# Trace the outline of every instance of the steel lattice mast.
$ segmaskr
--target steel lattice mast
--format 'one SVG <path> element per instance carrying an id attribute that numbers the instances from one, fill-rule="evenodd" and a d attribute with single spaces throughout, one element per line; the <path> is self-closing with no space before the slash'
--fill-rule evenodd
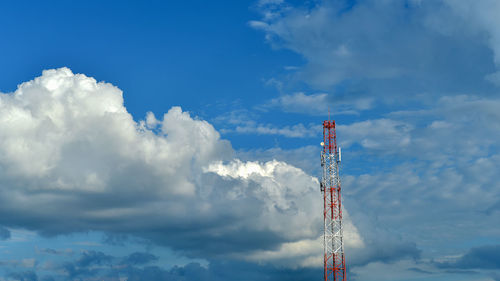
<path id="1" fill-rule="evenodd" d="M 323 170 L 323 174 L 320 186 L 324 201 L 324 261 L 324 281 L 346 281 L 346 271 L 343 240 L 342 213 L 341 196 L 341 185 L 339 171 L 341 157 L 340 150 L 337 146 L 336 141 L 335 121 L 323 121 L 323 139 L 321 157 L 321 165 Z"/>

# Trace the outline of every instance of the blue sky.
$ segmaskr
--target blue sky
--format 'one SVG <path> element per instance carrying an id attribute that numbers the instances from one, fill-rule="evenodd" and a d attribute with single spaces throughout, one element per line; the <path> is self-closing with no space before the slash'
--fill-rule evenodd
<path id="1" fill-rule="evenodd" d="M 337 124 L 337 136 L 343 151 L 342 177 L 346 218 L 345 238 L 349 280 L 431 280 L 500 281 L 500 200 L 499 183 L 500 92 L 500 4 L 496 1 L 340 1 L 304 1 L 262 0 L 258 1 L 84 1 L 21 1 L 1 3 L 0 86 L 0 280 L 313 280 L 322 276 L 321 201 L 318 182 L 321 124 L 330 111 Z"/>

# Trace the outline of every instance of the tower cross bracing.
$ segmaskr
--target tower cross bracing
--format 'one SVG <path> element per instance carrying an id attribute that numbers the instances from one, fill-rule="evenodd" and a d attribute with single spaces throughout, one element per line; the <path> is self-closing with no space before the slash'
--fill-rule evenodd
<path id="1" fill-rule="evenodd" d="M 323 196 L 324 206 L 323 210 L 324 224 L 323 245 L 324 243 L 324 281 L 346 281 L 346 271 L 344 251 L 343 238 L 342 216 L 341 183 L 339 174 L 341 157 L 340 150 L 337 146 L 336 139 L 335 121 L 323 121 L 323 138 L 321 156 L 321 164 L 323 173 L 320 184 L 320 188 Z"/>

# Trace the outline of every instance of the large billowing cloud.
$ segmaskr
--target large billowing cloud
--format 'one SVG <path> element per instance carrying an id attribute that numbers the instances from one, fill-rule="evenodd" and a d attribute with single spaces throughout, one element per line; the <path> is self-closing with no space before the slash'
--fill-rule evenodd
<path id="1" fill-rule="evenodd" d="M 136 235 L 180 251 L 188 255 L 207 258 L 217 256 L 272 262 L 285 255 L 292 266 L 312 266 L 311 262 L 301 260 L 322 254 L 315 241 L 321 233 L 321 201 L 317 180 L 300 169 L 281 161 L 257 162 L 244 162 L 234 158 L 230 142 L 220 139 L 219 133 L 208 123 L 193 117 L 174 106 L 159 120 L 150 112 L 144 121 L 136 122 L 123 105 L 122 92 L 111 84 L 100 82 L 81 74 L 74 74 L 67 68 L 44 71 L 42 76 L 20 85 L 14 93 L 0 94 L 0 225 L 30 229 L 46 235 L 56 235 L 93 230 L 111 233 Z M 353 237 L 350 247 L 363 247 L 362 239 L 353 225 L 348 221 L 345 234 Z"/>

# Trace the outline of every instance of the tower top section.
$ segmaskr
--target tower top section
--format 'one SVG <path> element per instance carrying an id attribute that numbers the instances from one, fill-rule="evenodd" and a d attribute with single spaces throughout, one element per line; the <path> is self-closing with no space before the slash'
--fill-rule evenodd
<path id="1" fill-rule="evenodd" d="M 325 120 L 323 123 L 323 137 L 324 139 L 323 152 L 328 153 L 336 153 L 337 149 L 336 140 L 336 134 L 335 121 L 333 120 Z"/>

